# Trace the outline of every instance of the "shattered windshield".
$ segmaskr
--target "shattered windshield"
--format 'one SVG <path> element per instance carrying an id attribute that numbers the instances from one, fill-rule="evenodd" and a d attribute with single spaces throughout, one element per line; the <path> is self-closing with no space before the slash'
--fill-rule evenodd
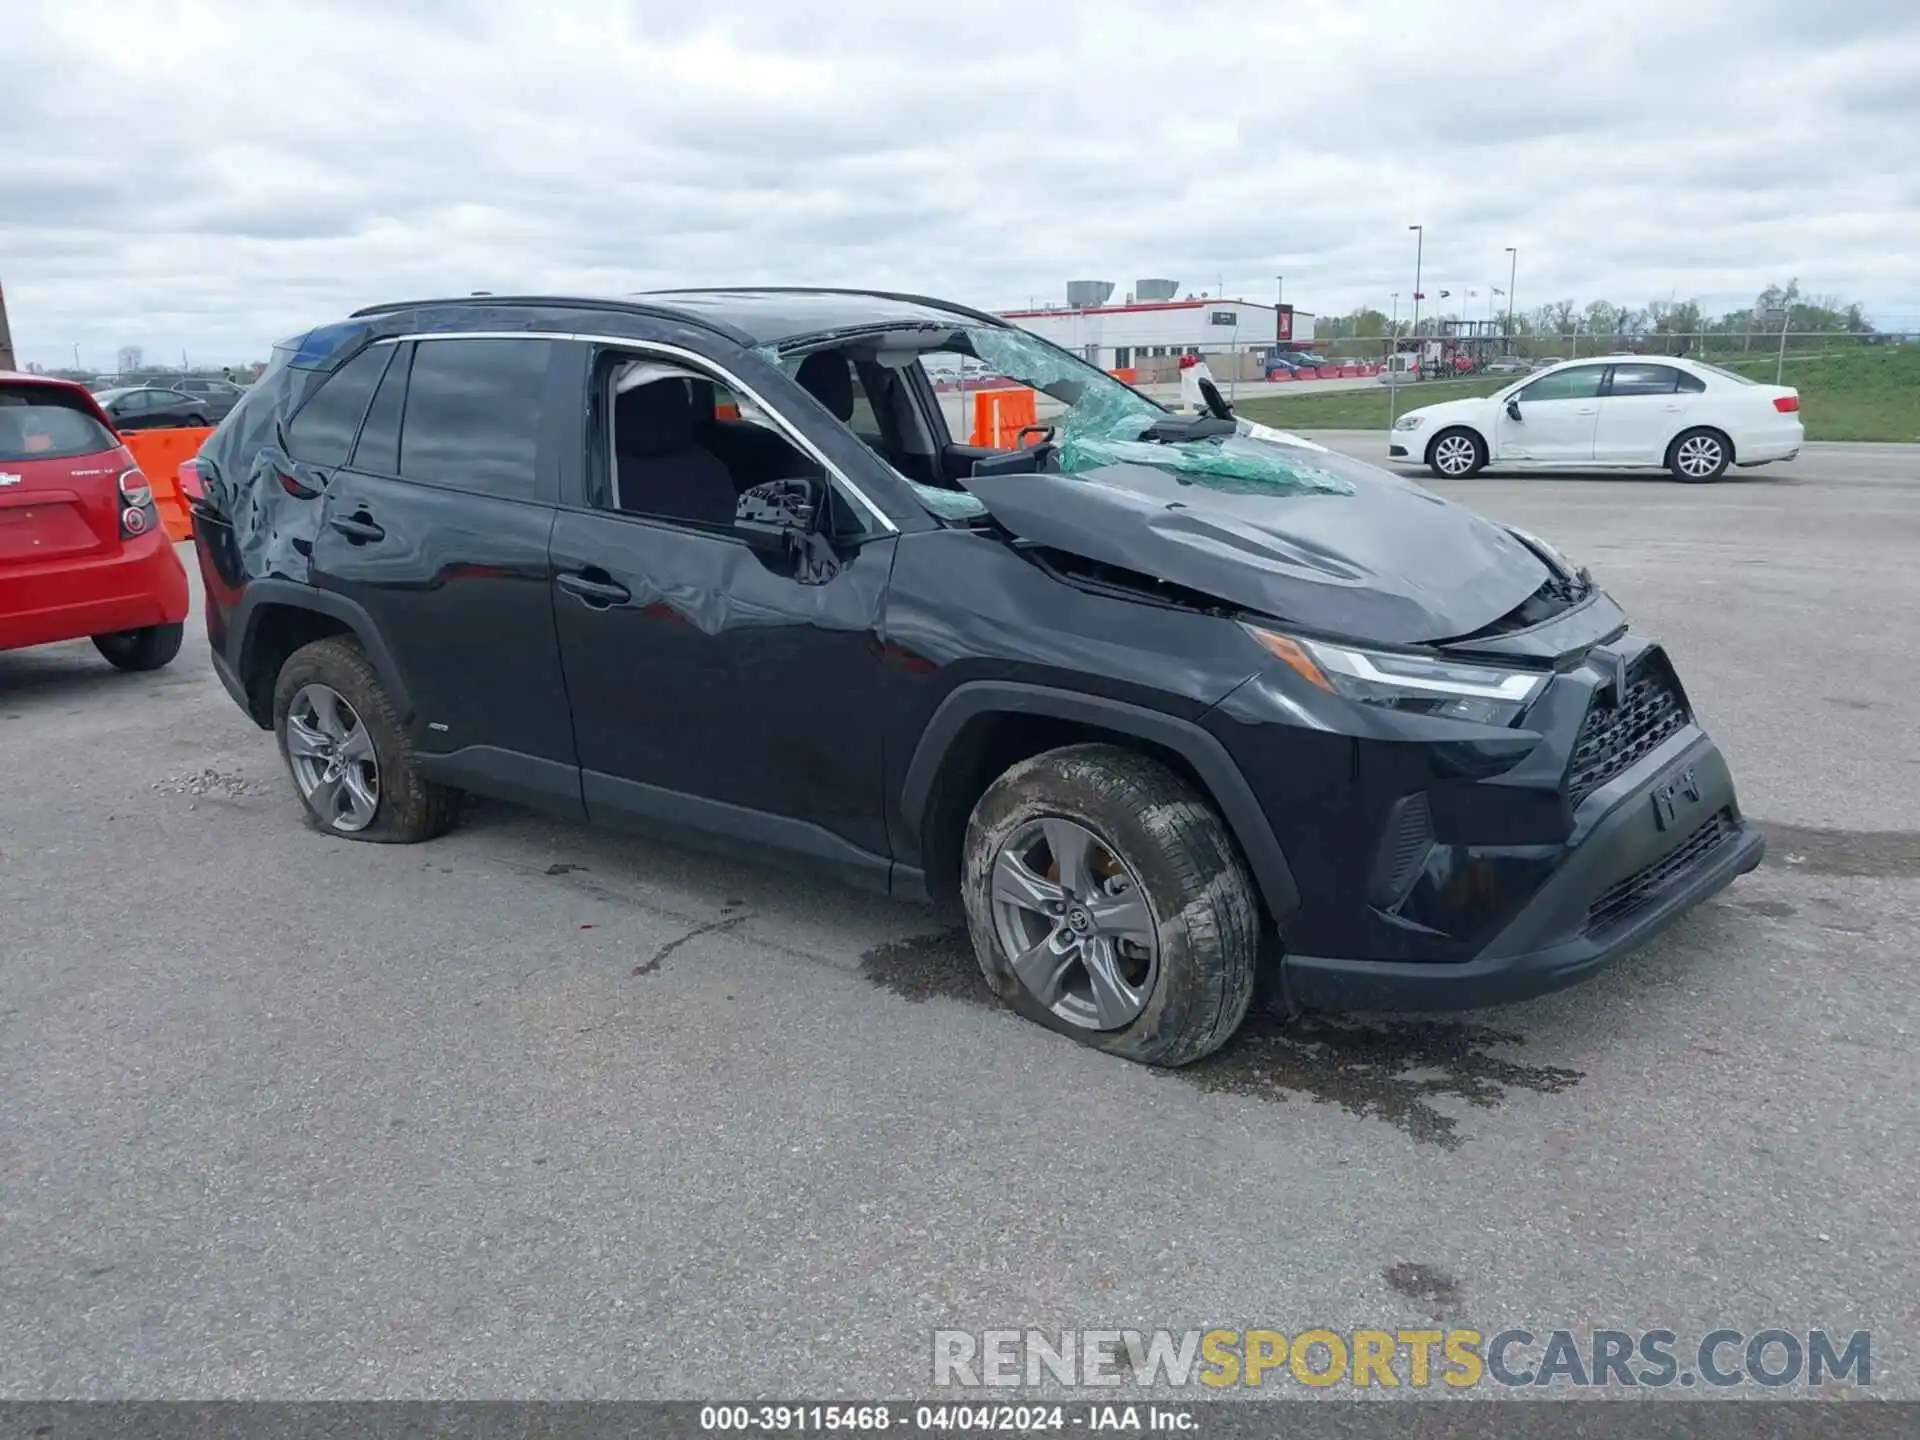
<path id="1" fill-rule="evenodd" d="M 974 353 L 993 372 L 1031 387 L 1063 405 L 1057 416 L 1040 420 L 1055 427 L 1061 473 L 1077 474 L 1113 464 L 1141 464 L 1174 471 L 1212 488 L 1250 493 L 1351 493 L 1350 485 L 1314 462 L 1313 447 L 1295 446 L 1294 438 L 1241 420 L 1232 434 L 1164 441 L 1148 433 L 1169 413 L 1098 369 L 1018 329 L 976 327 L 961 332 Z"/>
<path id="2" fill-rule="evenodd" d="M 1026 441 L 1016 433 L 1019 426 L 1049 427 L 1057 450 L 1051 470 L 1072 476 L 1118 464 L 1141 464 L 1172 471 L 1210 488 L 1251 494 L 1350 494 L 1352 485 L 1315 461 L 1325 450 L 1302 439 L 1242 419 L 1232 433 L 1193 437 L 1150 433 L 1174 415 L 1141 394 L 1079 358 L 1015 327 L 918 325 L 834 337 L 836 343 L 870 353 L 881 364 L 897 369 L 919 362 L 939 392 L 959 395 L 964 427 L 971 426 L 972 397 L 1005 389 L 1032 401 L 1033 411 L 999 434 L 972 434 L 973 443 L 1011 450 Z M 955 491 L 935 488 L 907 479 L 925 504 L 951 519 L 979 514 L 976 501 Z M 792 375 L 811 344 L 774 357 Z"/>

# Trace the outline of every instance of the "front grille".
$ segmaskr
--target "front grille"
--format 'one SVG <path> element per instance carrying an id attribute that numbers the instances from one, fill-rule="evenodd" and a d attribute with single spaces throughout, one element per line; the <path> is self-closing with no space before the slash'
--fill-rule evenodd
<path id="1" fill-rule="evenodd" d="M 1602 931 L 1617 925 L 1659 897 L 1675 880 L 1733 836 L 1736 827 L 1732 811 L 1724 808 L 1688 836 L 1676 850 L 1609 887 L 1589 906 L 1587 924 L 1589 933 Z"/>
<path id="2" fill-rule="evenodd" d="M 1577 737 L 1566 781 L 1573 806 L 1645 757 L 1689 722 L 1687 709 L 1662 652 L 1653 647 L 1642 654 L 1629 669 L 1625 691 L 1612 706 L 1596 703 L 1589 709 Z"/>

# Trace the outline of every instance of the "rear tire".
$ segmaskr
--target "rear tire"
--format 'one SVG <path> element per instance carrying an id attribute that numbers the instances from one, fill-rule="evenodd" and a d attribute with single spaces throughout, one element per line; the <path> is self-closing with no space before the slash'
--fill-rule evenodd
<path id="1" fill-rule="evenodd" d="M 1675 479 L 1683 483 L 1708 483 L 1719 480 L 1733 461 L 1733 450 L 1729 438 L 1717 430 L 1700 428 L 1684 432 L 1674 440 L 1668 452 L 1667 464 Z"/>
<path id="2" fill-rule="evenodd" d="M 158 625 L 135 630 L 92 636 L 95 647 L 108 662 L 123 671 L 136 672 L 149 671 L 164 667 L 176 657 L 182 645 L 184 623 Z"/>
<path id="3" fill-rule="evenodd" d="M 1444 479 L 1462 479 L 1472 477 L 1488 463 L 1488 451 L 1484 441 L 1476 432 L 1460 427 L 1454 427 L 1440 432 L 1429 445 L 1426 454 L 1427 463 L 1436 475 Z"/>
<path id="4" fill-rule="evenodd" d="M 1222 1046 L 1240 1026 L 1252 998 L 1262 923 L 1252 884 L 1223 820 L 1185 780 L 1151 759 L 1117 747 L 1089 743 L 1049 751 L 1014 765 L 984 792 L 968 824 L 962 863 L 962 894 L 976 957 L 989 986 L 1021 1015 L 1096 1048 L 1139 1063 L 1170 1067 L 1192 1063 Z"/>
<path id="5" fill-rule="evenodd" d="M 282 667 L 274 691 L 274 731 L 311 823 L 326 834 L 375 843 L 418 843 L 445 833 L 457 816 L 460 793 L 424 778 L 401 719 L 356 640 L 331 636 L 295 650 Z M 333 723 L 318 723 L 324 713 Z"/>

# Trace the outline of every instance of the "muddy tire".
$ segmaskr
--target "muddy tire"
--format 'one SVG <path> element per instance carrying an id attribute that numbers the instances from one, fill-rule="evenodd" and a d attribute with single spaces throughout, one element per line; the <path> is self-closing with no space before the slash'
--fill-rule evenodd
<path id="1" fill-rule="evenodd" d="M 1235 1033 L 1248 1009 L 1254 988 L 1261 922 L 1252 882 L 1220 815 L 1188 782 L 1153 760 L 1117 747 L 1087 743 L 1049 751 L 1014 765 L 986 790 L 970 817 L 962 858 L 962 896 L 976 958 L 990 987 L 1017 1013 L 1096 1048 L 1143 1064 L 1180 1067 L 1212 1053 Z"/>
<path id="2" fill-rule="evenodd" d="M 137 630 L 105 634 L 91 637 L 96 649 L 111 664 L 122 671 L 139 672 L 162 668 L 176 658 L 182 645 L 184 626 L 181 622 L 147 627 Z"/>
<path id="3" fill-rule="evenodd" d="M 354 639 L 333 636 L 301 647 L 284 662 L 275 685 L 273 712 L 275 735 L 310 822 L 325 833 L 375 843 L 417 843 L 445 833 L 457 816 L 460 792 L 428 782 L 423 776 L 402 723 L 372 666 Z"/>

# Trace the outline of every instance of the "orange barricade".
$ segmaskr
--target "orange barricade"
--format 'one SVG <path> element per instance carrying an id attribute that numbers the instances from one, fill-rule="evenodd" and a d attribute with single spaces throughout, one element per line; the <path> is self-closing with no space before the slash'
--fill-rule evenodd
<path id="1" fill-rule="evenodd" d="M 181 463 L 197 455 L 203 443 L 213 432 L 211 428 L 190 428 L 146 430 L 122 434 L 121 440 L 146 478 L 154 496 L 156 509 L 169 537 L 176 541 L 190 536 L 191 528 L 186 502 L 179 489 L 178 470 Z"/>
<path id="2" fill-rule="evenodd" d="M 1125 384 L 1132 385 L 1136 383 L 1137 370 L 1133 367 L 1123 367 L 1109 371 L 1111 375 Z"/>
<path id="3" fill-rule="evenodd" d="M 1004 389 L 974 392 L 974 421 L 970 444 L 974 446 L 1004 449 L 1014 448 L 1020 444 L 1019 430 L 1036 424 L 1035 392 L 1030 389 Z"/>

